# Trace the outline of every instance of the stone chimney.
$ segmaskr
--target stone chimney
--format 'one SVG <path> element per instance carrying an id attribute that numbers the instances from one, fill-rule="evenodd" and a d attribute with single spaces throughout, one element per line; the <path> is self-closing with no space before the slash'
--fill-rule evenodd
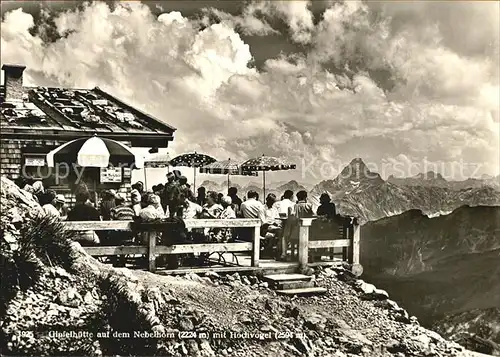
<path id="1" fill-rule="evenodd" d="M 24 92 L 23 87 L 23 72 L 27 66 L 4 64 L 1 69 L 4 71 L 4 95 L 5 101 L 22 101 Z"/>

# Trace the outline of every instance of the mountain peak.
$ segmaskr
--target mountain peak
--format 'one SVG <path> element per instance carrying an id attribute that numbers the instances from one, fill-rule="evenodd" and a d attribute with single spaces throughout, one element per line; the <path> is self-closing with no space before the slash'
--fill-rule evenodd
<path id="1" fill-rule="evenodd" d="M 287 190 L 291 190 L 295 192 L 302 190 L 305 190 L 305 187 L 299 183 L 295 180 L 292 180 L 278 187 L 275 189 L 281 192 Z"/>
<path id="2" fill-rule="evenodd" d="M 433 180 L 446 181 L 440 173 L 436 173 L 433 171 L 429 171 L 425 173 L 420 173 L 413 177 L 414 178 L 424 180 Z"/>
<path id="3" fill-rule="evenodd" d="M 348 166 L 361 165 L 359 166 L 366 167 L 366 165 L 362 159 L 363 158 L 356 158 L 352 159 Z"/>
<path id="4" fill-rule="evenodd" d="M 362 181 L 367 182 L 371 182 L 382 183 L 383 180 L 378 173 L 370 171 L 368 167 L 361 158 L 355 158 L 346 166 L 343 169 L 336 179 L 337 182 L 355 181 L 356 182 Z"/>

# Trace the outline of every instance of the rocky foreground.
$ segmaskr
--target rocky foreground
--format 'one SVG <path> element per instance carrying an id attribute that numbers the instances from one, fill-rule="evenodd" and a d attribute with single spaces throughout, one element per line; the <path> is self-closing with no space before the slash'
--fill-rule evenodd
<path id="1" fill-rule="evenodd" d="M 327 294 L 320 296 L 291 298 L 276 295 L 259 276 L 233 274 L 222 276 L 212 272 L 202 276 L 193 274 L 182 277 L 162 276 L 147 272 L 113 268 L 100 263 L 85 253 L 77 243 L 68 242 L 69 255 L 67 260 L 62 259 L 60 245 L 66 244 L 56 222 L 47 222 L 36 217 L 37 208 L 21 190 L 2 178 L 1 194 L 2 236 L 2 263 L 17 271 L 18 280 L 9 280 L 11 285 L 7 286 L 2 275 L 2 297 L 0 345 L 2 355 L 98 356 L 107 355 L 120 356 L 133 355 L 154 356 L 388 356 L 469 356 L 473 354 L 433 332 L 419 326 L 418 321 L 388 297 L 386 292 L 355 278 L 350 272 L 348 266 L 310 271 L 317 285 L 328 288 Z M 51 229 L 57 244 L 50 250 L 42 250 L 34 233 L 45 237 L 43 232 L 28 228 L 33 224 Z M 33 247 L 32 254 L 25 254 Z"/>

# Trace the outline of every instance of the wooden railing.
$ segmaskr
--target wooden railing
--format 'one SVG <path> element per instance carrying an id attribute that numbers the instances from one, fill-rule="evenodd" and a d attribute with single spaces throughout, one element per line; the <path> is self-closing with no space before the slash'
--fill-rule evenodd
<path id="1" fill-rule="evenodd" d="M 360 231 L 360 226 L 357 224 L 353 224 L 347 227 L 347 238 L 342 239 L 322 240 L 310 240 L 310 228 L 313 222 L 317 218 L 301 218 L 300 220 L 298 250 L 299 267 L 306 267 L 309 262 L 309 249 L 328 248 L 344 248 L 347 257 L 347 261 L 352 264 L 359 264 Z"/>
<path id="2" fill-rule="evenodd" d="M 188 229 L 197 228 L 240 228 L 242 227 L 253 228 L 253 242 L 219 243 L 204 243 L 180 244 L 165 246 L 156 244 L 156 237 L 161 228 L 161 224 L 156 224 L 157 228 L 152 231 L 149 229 L 142 230 L 143 234 L 147 234 L 147 246 L 102 246 L 84 247 L 87 253 L 93 256 L 107 256 L 137 254 L 146 254 L 148 258 L 148 270 L 154 272 L 156 269 L 156 256 L 163 254 L 209 253 L 216 252 L 251 252 L 251 264 L 254 268 L 259 266 L 260 243 L 260 226 L 261 224 L 259 219 L 188 219 L 183 221 Z M 90 221 L 70 222 L 68 221 L 63 223 L 67 229 L 74 231 L 132 231 L 140 233 L 141 231 L 134 229 L 134 222 L 130 221 Z"/>
<path id="3" fill-rule="evenodd" d="M 145 230 L 143 234 L 147 234 L 147 245 L 131 246 L 101 246 L 83 247 L 91 256 L 110 256 L 136 254 L 148 255 L 148 269 L 153 272 L 156 270 L 156 256 L 166 254 L 204 253 L 221 252 L 251 252 L 251 267 L 259 267 L 260 241 L 260 219 L 189 219 L 184 221 L 186 228 L 239 228 L 244 227 L 253 228 L 253 242 L 215 243 L 204 243 L 178 244 L 166 246 L 156 244 L 156 237 L 160 228 L 152 232 Z M 343 248 L 344 256 L 349 263 L 355 264 L 359 262 L 360 226 L 356 224 L 350 225 L 347 229 L 347 234 L 343 239 L 320 240 L 310 240 L 310 228 L 315 218 L 300 218 L 298 252 L 298 262 L 300 267 L 306 267 L 309 263 L 310 249 L 316 249 Z M 134 227 L 134 221 L 87 221 L 85 222 L 63 222 L 66 228 L 73 231 L 131 231 L 138 232 Z M 333 238 L 336 232 L 331 232 Z"/>

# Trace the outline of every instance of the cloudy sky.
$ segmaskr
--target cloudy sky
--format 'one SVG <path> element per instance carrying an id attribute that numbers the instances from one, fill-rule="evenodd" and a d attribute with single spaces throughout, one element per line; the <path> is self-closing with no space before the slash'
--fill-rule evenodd
<path id="1" fill-rule="evenodd" d="M 103 2 L 85 3 L 66 1 L 34 2 L 2 1 L 1 63 L 25 63 L 25 84 L 32 85 L 82 87 L 100 87 L 178 128 L 174 142 L 168 150 L 172 155 L 196 150 L 223 159 L 242 160 L 263 154 L 285 157 L 298 165 L 294 173 L 271 173 L 270 179 L 282 180 L 288 176 L 307 183 L 329 179 L 351 159 L 360 157 L 385 177 L 391 174 L 408 176 L 432 168 L 450 178 L 459 179 L 466 175 L 498 174 L 500 157 L 499 72 L 499 2 L 436 2 L 278 1 L 256 2 L 222 1 L 191 1 Z"/>

